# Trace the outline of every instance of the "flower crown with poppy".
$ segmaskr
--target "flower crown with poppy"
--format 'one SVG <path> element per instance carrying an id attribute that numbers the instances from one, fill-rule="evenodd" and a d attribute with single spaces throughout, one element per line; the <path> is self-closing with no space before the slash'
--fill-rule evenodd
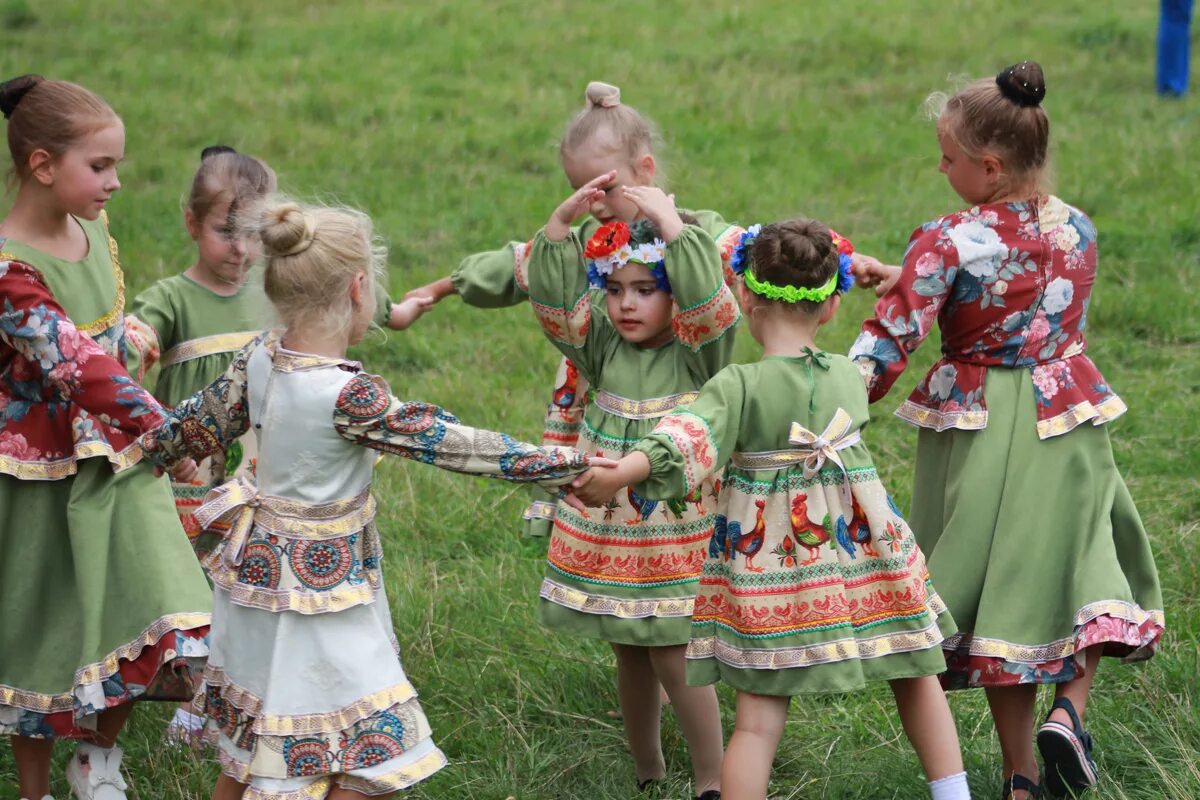
<path id="1" fill-rule="evenodd" d="M 656 226 L 647 220 L 638 220 L 631 226 L 621 221 L 614 222 L 601 226 L 586 244 L 584 254 L 590 261 L 588 268 L 588 279 L 591 286 L 601 289 L 606 289 L 608 276 L 618 269 L 630 263 L 641 264 L 647 267 L 655 278 L 656 288 L 672 292 L 665 268 L 666 243 L 662 239 Z"/>
<path id="2" fill-rule="evenodd" d="M 779 286 L 757 278 L 752 270 L 752 247 L 763 227 L 756 223 L 745 230 L 735 248 L 730 260 L 730 268 L 734 273 L 743 277 L 746 287 L 756 294 L 768 299 L 796 303 L 802 301 L 822 302 L 837 292 L 844 293 L 853 286 L 854 280 L 851 257 L 854 251 L 852 243 L 831 229 L 829 231 L 839 255 L 839 268 L 823 286 L 811 287 Z"/>

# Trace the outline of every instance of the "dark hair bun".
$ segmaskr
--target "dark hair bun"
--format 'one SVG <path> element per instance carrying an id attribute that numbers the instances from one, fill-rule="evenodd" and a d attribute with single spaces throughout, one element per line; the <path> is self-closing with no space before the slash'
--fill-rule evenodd
<path id="1" fill-rule="evenodd" d="M 1033 61 L 1024 61 L 1001 71 L 996 77 L 996 81 L 1002 93 L 1011 101 L 1022 107 L 1035 107 L 1040 105 L 1045 98 L 1046 90 L 1043 71 L 1040 65 Z"/>
<path id="2" fill-rule="evenodd" d="M 231 153 L 236 154 L 236 150 L 234 148 L 227 146 L 218 144 L 205 147 L 201 153 L 201 162 L 210 157 L 226 153 Z"/>
<path id="3" fill-rule="evenodd" d="M 10 119 L 21 99 L 32 89 L 44 80 L 42 76 L 34 74 L 27 74 L 6 81 L 0 85 L 0 111 L 5 119 Z"/>

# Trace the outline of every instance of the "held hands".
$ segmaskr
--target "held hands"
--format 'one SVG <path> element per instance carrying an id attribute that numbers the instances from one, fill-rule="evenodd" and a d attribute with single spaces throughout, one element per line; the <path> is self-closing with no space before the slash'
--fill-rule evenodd
<path id="1" fill-rule="evenodd" d="M 418 294 L 419 289 L 406 294 L 405 299 L 399 303 L 392 303 L 390 314 L 387 324 L 388 328 L 394 330 L 403 330 L 410 326 L 425 313 L 432 308 L 436 300 L 424 295 Z"/>
<path id="2" fill-rule="evenodd" d="M 596 177 L 579 188 L 556 209 L 545 226 L 545 237 L 555 243 L 563 240 L 569 235 L 571 222 L 586 212 L 594 202 L 603 199 L 605 192 L 601 187 L 613 181 L 617 175 L 615 169 Z"/>
<path id="3" fill-rule="evenodd" d="M 665 242 L 670 243 L 682 232 L 684 224 L 675 207 L 673 195 L 668 195 L 656 186 L 622 186 L 621 190 L 624 197 L 637 206 L 641 215 L 656 225 Z"/>
<path id="4" fill-rule="evenodd" d="M 887 293 L 899 279 L 902 267 L 884 264 L 872 256 L 856 253 L 852 257 L 852 266 L 856 282 L 866 288 L 874 288 L 876 296 L 881 296 Z"/>
<path id="5" fill-rule="evenodd" d="M 597 507 L 607 502 L 623 487 L 645 480 L 650 474 L 650 462 L 643 453 L 635 451 L 624 457 L 618 463 L 609 459 L 591 458 L 592 467 L 577 478 L 571 485 L 571 493 L 567 495 L 566 502 L 579 510 L 583 510 L 584 506 Z"/>
<path id="6" fill-rule="evenodd" d="M 194 480 L 198 476 L 199 472 L 198 466 L 194 460 L 188 456 L 179 461 L 169 470 L 169 474 L 172 480 L 179 483 L 188 483 Z"/>
<path id="7" fill-rule="evenodd" d="M 455 290 L 450 277 L 445 277 L 419 287 L 409 290 L 404 296 L 405 301 L 415 297 L 423 297 L 428 298 L 435 304 L 451 294 L 455 294 Z"/>

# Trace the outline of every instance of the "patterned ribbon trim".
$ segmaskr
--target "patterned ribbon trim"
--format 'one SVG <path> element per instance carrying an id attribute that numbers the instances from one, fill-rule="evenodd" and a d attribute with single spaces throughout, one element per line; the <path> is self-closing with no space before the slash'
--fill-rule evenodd
<path id="1" fill-rule="evenodd" d="M 262 331 L 245 331 L 219 334 L 198 338 L 183 342 L 168 350 L 160 359 L 160 366 L 164 368 L 209 355 L 237 352 L 251 342 Z"/>
<path id="2" fill-rule="evenodd" d="M 848 508 L 852 504 L 851 483 L 848 472 L 838 452 L 861 442 L 860 431 L 849 432 L 853 420 L 844 409 L 838 408 L 830 422 L 822 433 L 818 435 L 805 428 L 797 422 L 793 422 L 789 434 L 789 441 L 796 449 L 792 450 L 734 453 L 731 460 L 736 467 L 749 471 L 757 471 L 775 469 L 796 465 L 803 465 L 803 477 L 807 480 L 813 479 L 829 461 L 842 472 L 842 492 Z"/>
<path id="3" fill-rule="evenodd" d="M 376 505 L 367 488 L 356 497 L 323 504 L 307 504 L 258 493 L 256 485 L 245 477 L 239 477 L 212 490 L 194 514 L 201 527 L 207 529 L 220 521 L 230 526 L 225 536 L 222 559 L 228 568 L 240 567 L 251 531 L 256 525 L 270 531 L 297 538 L 322 539 L 344 536 L 366 526 L 374 517 Z"/>
<path id="4" fill-rule="evenodd" d="M 619 417 L 635 420 L 653 419 L 663 417 L 679 406 L 690 403 L 697 398 L 698 392 L 687 392 L 643 400 L 633 400 L 621 397 L 603 390 L 596 390 L 593 399 L 595 405 L 606 412 Z"/>

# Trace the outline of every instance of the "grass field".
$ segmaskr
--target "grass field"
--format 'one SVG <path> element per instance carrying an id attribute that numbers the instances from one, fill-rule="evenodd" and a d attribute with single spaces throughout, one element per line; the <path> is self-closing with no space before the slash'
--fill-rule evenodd
<path id="1" fill-rule="evenodd" d="M 129 128 L 124 188 L 109 208 L 132 292 L 187 266 L 193 254 L 180 221 L 180 202 L 202 147 L 220 141 L 266 158 L 289 192 L 352 203 L 370 212 L 390 244 L 393 293 L 445 274 L 465 255 L 536 231 L 567 189 L 556 160 L 557 137 L 590 78 L 608 80 L 663 127 L 670 184 L 683 206 L 717 209 L 744 224 L 802 213 L 830 222 L 865 251 L 895 262 L 915 225 L 961 205 L 938 172 L 934 130 L 919 110 L 926 93 L 950 86 L 950 76 L 984 76 L 1022 58 L 1037 58 L 1047 70 L 1057 193 L 1091 214 L 1100 231 L 1101 266 L 1089 321 L 1091 354 L 1132 411 L 1111 427 L 1117 458 L 1152 536 L 1164 588 L 1169 631 L 1158 657 L 1144 666 L 1103 666 L 1089 717 L 1105 779 L 1097 799 L 1200 798 L 1200 329 L 1196 288 L 1200 280 L 1200 105 L 1159 100 L 1152 91 L 1156 3 L 1068 0 L 1054 4 L 859 0 L 847 3 L 743 2 L 574 3 L 465 0 L 453 3 L 311 2 L 0 0 L 0 75 L 32 71 L 82 82 L 108 98 Z M 606 646 L 548 635 L 532 621 L 545 544 L 518 535 L 525 491 L 391 460 L 376 472 L 388 589 L 406 664 L 451 767 L 410 792 L 414 798 L 623 798 L 633 796 L 633 773 L 616 708 L 612 660 Z M 411 331 L 372 339 L 358 354 L 402 396 L 439 402 L 473 423 L 536 439 L 556 359 L 526 308 L 481 312 L 450 299 Z M 776 763 L 773 798 L 912 798 L 925 796 L 923 778 L 898 724 L 885 686 L 858 695 L 797 700 Z M 139 708 L 123 739 L 133 798 L 206 797 L 218 771 L 212 761 L 165 751 L 159 741 L 169 708 L 149 705 Z M 892 394 L 878 405 L 867 440 L 902 508 L 909 498 L 916 433 L 889 415 L 938 350 L 930 341 Z M 976 797 L 998 794 L 999 752 L 981 692 L 951 697 Z M 860 291 L 823 335 L 825 349 L 845 352 L 873 298 Z M 690 797 L 686 750 L 668 710 L 664 729 L 674 797 Z M 0 800 L 16 798 L 11 754 L 0 747 Z M 69 745 L 56 753 L 55 794 L 68 796 L 60 771 Z M 755 359 L 754 342 L 743 335 L 737 360 Z M 722 692 L 727 731 L 732 723 L 731 695 Z"/>

